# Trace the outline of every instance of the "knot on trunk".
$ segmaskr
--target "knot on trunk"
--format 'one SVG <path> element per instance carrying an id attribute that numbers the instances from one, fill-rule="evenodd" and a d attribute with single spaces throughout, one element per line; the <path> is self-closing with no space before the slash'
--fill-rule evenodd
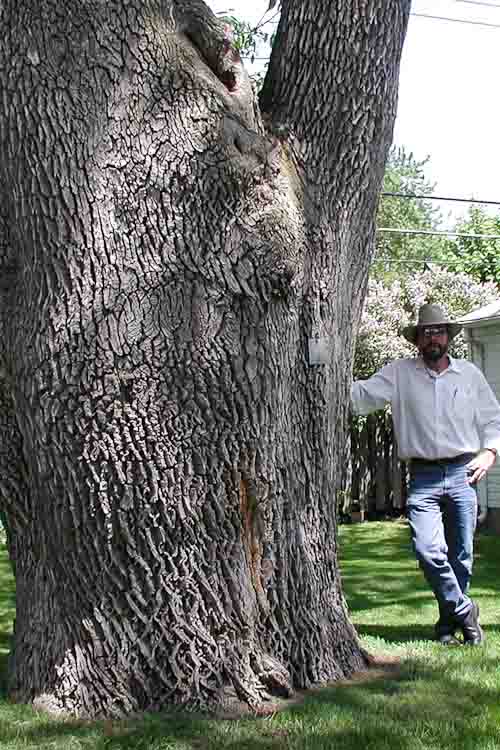
<path id="1" fill-rule="evenodd" d="M 194 46 L 205 63 L 225 87 L 230 96 L 228 106 L 241 117 L 249 127 L 263 131 L 260 113 L 257 103 L 257 97 L 238 50 L 234 45 L 227 25 L 217 18 L 202 0 L 189 0 L 174 3 L 175 15 L 178 31 L 182 32 Z"/>
<path id="2" fill-rule="evenodd" d="M 280 145 L 265 138 L 253 130 L 247 128 L 241 120 L 231 115 L 227 115 L 223 118 L 222 129 L 222 135 L 225 142 L 237 152 L 236 158 L 242 161 L 244 167 L 244 171 L 252 171 L 261 166 L 278 167 L 276 156 L 281 150 Z"/>

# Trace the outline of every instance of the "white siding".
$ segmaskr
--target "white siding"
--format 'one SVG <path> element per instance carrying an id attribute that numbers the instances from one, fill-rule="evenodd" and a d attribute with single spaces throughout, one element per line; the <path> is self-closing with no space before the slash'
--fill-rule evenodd
<path id="1" fill-rule="evenodd" d="M 471 351 L 472 361 L 484 371 L 485 376 L 500 402 L 500 323 L 479 327 L 475 327 L 472 333 L 475 342 L 479 342 L 482 346 L 473 345 Z M 486 480 L 482 483 L 485 487 L 480 487 L 479 493 L 481 506 L 487 497 L 487 505 L 492 508 L 500 508 L 500 456 L 495 465 L 488 474 Z"/>
<path id="2" fill-rule="evenodd" d="M 497 460 L 496 465 L 490 471 L 487 476 L 487 493 L 488 507 L 495 508 L 500 508 L 500 468 Z"/>
<path id="3" fill-rule="evenodd" d="M 500 399 L 500 326 L 491 326 L 491 328 L 484 328 L 481 332 L 481 341 L 484 345 L 484 372 L 487 379 L 499 399 Z"/>

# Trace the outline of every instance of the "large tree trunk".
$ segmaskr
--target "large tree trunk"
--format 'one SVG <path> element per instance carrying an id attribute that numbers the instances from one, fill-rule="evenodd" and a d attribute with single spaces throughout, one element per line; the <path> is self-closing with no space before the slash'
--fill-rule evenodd
<path id="1" fill-rule="evenodd" d="M 399 60 L 410 0 L 286 0 L 260 107 L 224 28 L 200 0 L 0 0 L 0 274 L 0 490 L 17 584 L 17 608 L 10 676 L 10 691 L 17 699 L 81 716 L 116 715 L 173 704 L 214 710 L 234 699 L 257 711 L 270 696 L 347 676 L 365 664 L 343 600 L 336 553 L 335 492 L 344 453 L 353 344 L 373 241 L 375 208 L 394 118 Z M 319 336 L 324 350 L 320 364 L 310 366 L 307 344 Z"/>

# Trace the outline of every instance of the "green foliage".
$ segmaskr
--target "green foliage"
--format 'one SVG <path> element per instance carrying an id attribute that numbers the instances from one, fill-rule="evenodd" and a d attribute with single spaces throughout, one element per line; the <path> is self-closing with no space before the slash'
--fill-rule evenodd
<path id="1" fill-rule="evenodd" d="M 493 282 L 500 287 L 500 239 L 479 239 L 458 237 L 454 240 L 434 236 L 386 234 L 377 234 L 376 253 L 371 274 L 373 278 L 390 282 L 421 271 L 430 265 L 424 261 L 435 262 L 450 270 L 468 274 L 480 282 Z M 393 148 L 389 154 L 383 185 L 383 192 L 399 193 L 407 195 L 418 195 L 424 197 L 411 199 L 381 196 L 376 226 L 380 227 L 434 231 L 440 228 L 442 218 L 439 210 L 426 197 L 434 193 L 434 186 L 427 178 L 424 172 L 429 160 L 417 161 L 411 152 L 407 153 L 404 148 Z M 480 207 L 473 205 L 464 219 L 457 223 L 456 231 L 465 234 L 500 235 L 500 214 L 493 215 Z"/>
<path id="2" fill-rule="evenodd" d="M 434 185 L 426 179 L 425 170 L 428 160 L 417 161 L 411 152 L 407 153 L 404 148 L 393 147 L 389 154 L 383 184 L 383 192 L 423 196 L 423 198 L 404 199 L 399 197 L 381 196 L 377 218 L 377 226 L 401 229 L 416 229 L 428 231 L 438 229 L 441 221 L 440 211 L 425 196 L 433 195 Z M 440 257 L 446 241 L 435 236 L 378 233 L 377 237 L 375 261 L 372 267 L 372 277 L 389 281 L 423 270 L 425 259 Z"/>
<path id="3" fill-rule="evenodd" d="M 443 261 L 450 269 L 463 272 L 482 282 L 493 282 L 500 288 L 500 239 L 487 239 L 458 237 L 453 241 L 448 241 L 443 256 Z M 492 215 L 479 206 L 471 206 L 467 216 L 457 225 L 457 231 L 465 234 L 500 235 L 500 214 Z"/>
<path id="4" fill-rule="evenodd" d="M 258 26 L 254 26 L 246 21 L 242 21 L 236 17 L 231 15 L 223 15 L 219 17 L 226 25 L 226 32 L 231 38 L 232 45 L 239 53 L 241 57 L 249 57 L 253 64 L 257 50 L 257 45 L 262 42 L 267 43 L 270 41 L 270 35 L 262 31 Z"/>
<path id="5" fill-rule="evenodd" d="M 226 37 L 242 58 L 249 58 L 251 65 L 255 62 L 257 55 L 258 47 L 262 45 L 272 47 L 275 39 L 275 33 L 269 33 L 263 30 L 268 21 L 279 15 L 278 10 L 271 19 L 266 19 L 267 13 L 277 5 L 280 4 L 276 2 L 272 2 L 261 20 L 255 26 L 249 23 L 241 20 L 234 15 L 222 14 L 218 14 L 220 19 L 226 24 Z M 267 62 L 263 69 L 251 75 L 257 90 L 262 88 L 263 82 L 268 65 Z"/>

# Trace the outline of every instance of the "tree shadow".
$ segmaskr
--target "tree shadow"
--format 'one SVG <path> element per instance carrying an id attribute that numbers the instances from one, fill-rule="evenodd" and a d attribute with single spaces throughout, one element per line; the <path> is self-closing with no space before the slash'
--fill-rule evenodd
<path id="1" fill-rule="evenodd" d="M 500 747 L 500 720 L 498 656 L 481 650 L 441 649 L 436 645 L 420 655 L 410 648 L 398 674 L 374 679 L 367 673 L 366 677 L 308 693 L 300 702 L 269 718 L 228 721 L 168 713 L 122 721 L 85 722 L 81 721 L 57 721 L 21 706 L 12 706 L 12 722 L 7 715 L 0 725 L 1 744 L 31 748 L 48 748 L 73 739 L 98 750 L 136 750 L 156 747 L 189 750 L 282 750 L 288 747 L 321 750 L 332 747 L 413 750 L 440 747 L 444 750 L 475 750 L 479 748 Z M 433 623 L 417 622 L 420 611 L 433 600 L 412 560 L 400 562 L 404 554 L 409 554 L 405 541 L 392 540 L 386 568 L 380 541 L 363 544 L 361 535 L 356 550 L 351 549 L 346 584 L 353 619 L 356 623 L 356 609 L 380 609 L 380 617 L 375 625 L 360 621 L 356 628 L 360 635 L 382 639 L 388 643 L 410 644 L 429 640 L 433 635 Z M 497 600 L 493 584 L 497 579 L 500 558 L 498 540 L 486 537 L 486 543 L 479 542 L 477 578 L 485 588 L 484 599 Z M 0 688 L 4 689 L 15 588 L 6 580 L 7 586 L 0 589 Z M 410 610 L 413 619 L 395 624 L 383 624 L 384 607 L 399 605 Z M 461 680 L 460 662 L 479 661 L 481 670 L 488 672 L 488 679 L 476 680 L 469 669 Z M 493 635 L 500 631 L 500 623 L 487 624 L 485 630 Z M 400 572 L 413 564 L 412 575 L 402 578 Z M 378 558 L 376 562 L 362 555 L 373 552 Z M 0 564 L 0 577 L 5 570 Z"/>
<path id="2" fill-rule="evenodd" d="M 432 627 L 433 622 L 427 625 L 430 605 L 437 620 L 437 608 L 431 591 L 415 558 L 407 526 L 397 522 L 392 524 L 385 524 L 382 530 L 379 524 L 361 524 L 355 528 L 351 527 L 341 534 L 341 547 L 348 551 L 344 558 L 342 551 L 339 556 L 344 591 L 352 617 L 356 621 L 356 614 L 396 606 L 414 611 L 416 620 L 422 610 L 422 628 Z M 498 598 L 498 570 L 500 566 L 500 547 L 497 536 L 482 532 L 475 539 L 475 561 L 471 593 L 480 592 L 478 596 L 487 605 L 489 598 Z M 361 632 L 365 624 L 361 622 L 357 630 Z M 402 635 L 408 630 L 406 626 L 401 628 Z M 417 624 L 417 631 L 422 629 Z"/>
<path id="3" fill-rule="evenodd" d="M 388 643 L 399 644 L 434 640 L 434 630 L 432 625 L 416 625 L 412 623 L 407 625 L 396 626 L 378 625 L 358 625 L 354 622 L 358 635 L 362 637 L 367 636 L 381 639 Z"/>
<path id="4" fill-rule="evenodd" d="M 11 634 L 0 633 L 0 697 L 6 694 L 7 684 L 8 662 L 11 645 Z"/>
<path id="5" fill-rule="evenodd" d="M 456 670 L 428 664 L 426 656 L 405 662 L 397 677 L 354 680 L 330 687 L 311 691 L 304 695 L 303 700 L 266 719 L 224 720 L 215 721 L 204 717 L 178 714 L 165 714 L 126 721 L 92 722 L 56 722 L 48 720 L 36 726 L 8 728 L 2 738 L 5 743 L 16 741 L 26 747 L 47 748 L 57 741 L 73 737 L 92 743 L 93 750 L 114 750 L 181 747 L 190 750 L 281 750 L 288 747 L 318 750 L 364 747 L 373 749 L 392 748 L 411 750 L 440 747 L 444 750 L 475 750 L 479 748 L 498 747 L 499 729 L 498 687 L 475 684 L 458 676 Z M 484 661 L 483 669 L 497 671 L 497 659 L 493 656 Z"/>
<path id="6" fill-rule="evenodd" d="M 15 611 L 15 583 L 11 565 L 5 553 L 0 556 L 0 696 L 5 694 L 7 679 L 8 656 L 11 646 L 11 636 Z"/>

